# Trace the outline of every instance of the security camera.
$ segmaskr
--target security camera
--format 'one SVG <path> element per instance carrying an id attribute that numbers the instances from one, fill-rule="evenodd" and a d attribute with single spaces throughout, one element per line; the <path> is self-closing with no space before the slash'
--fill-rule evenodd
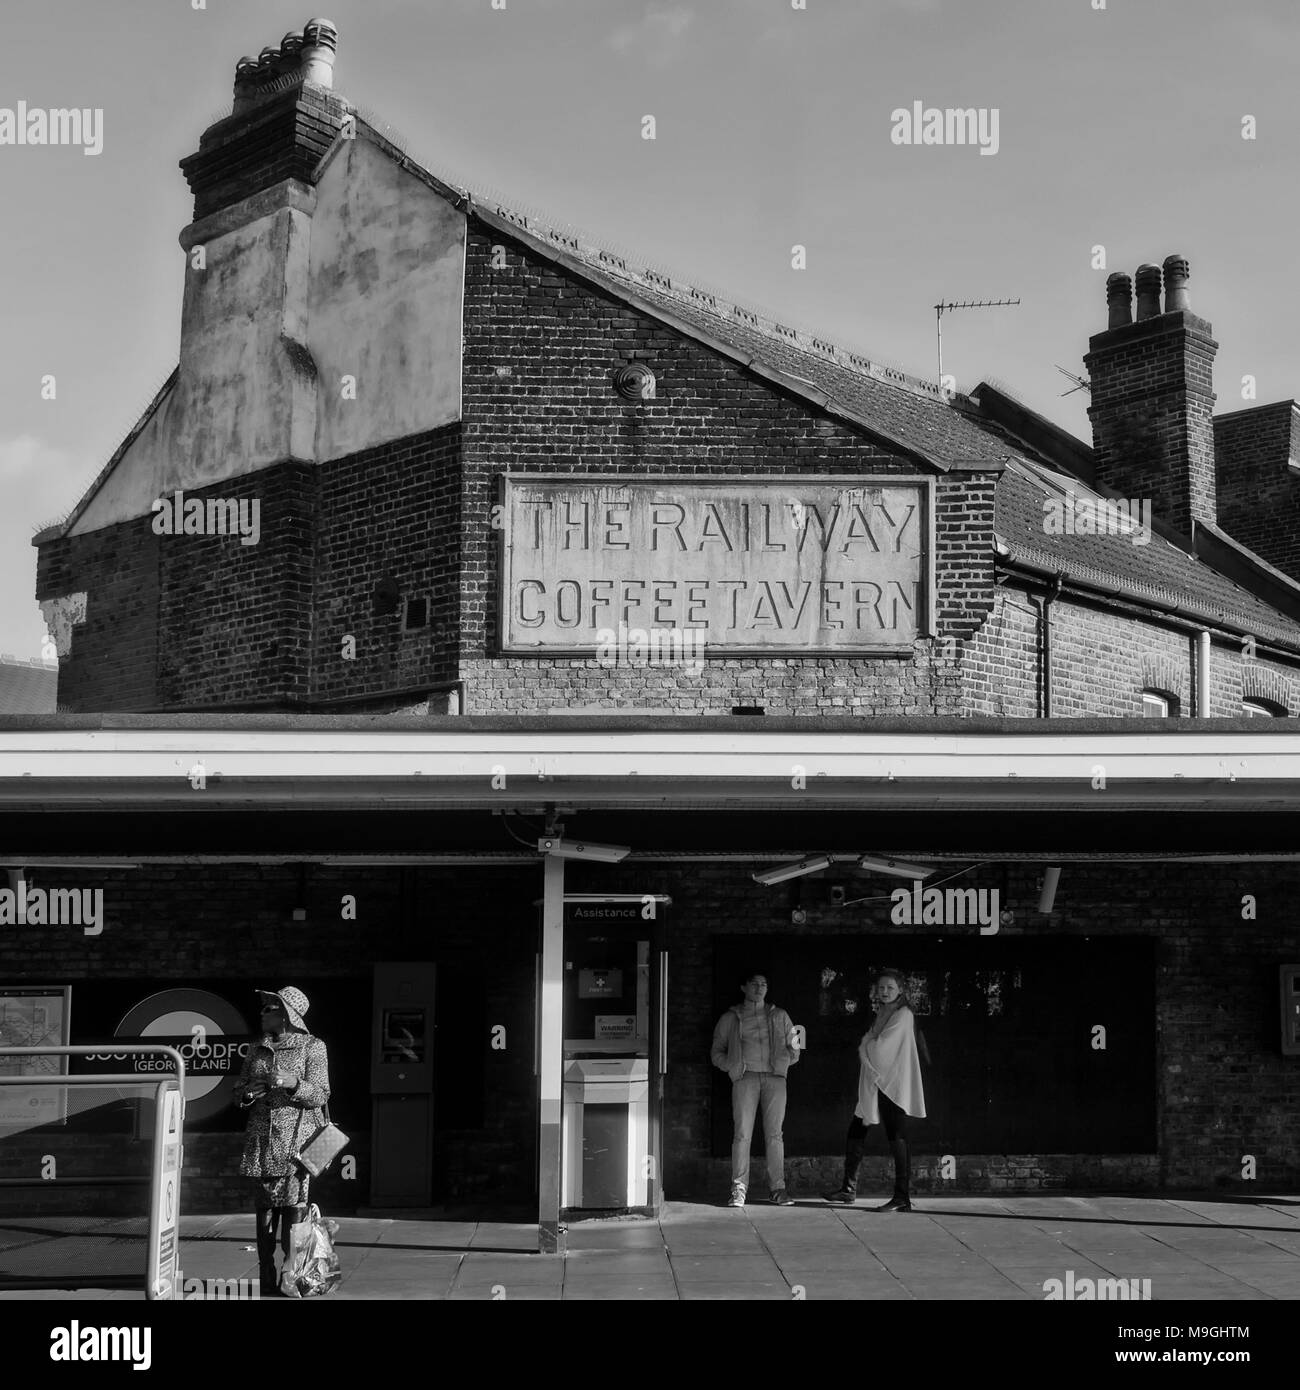
<path id="1" fill-rule="evenodd" d="M 609 863 L 620 863 L 630 852 L 630 847 L 604 844 L 595 844 L 556 837 L 543 837 L 537 841 L 538 850 L 543 853 L 566 859 L 575 859 Z"/>

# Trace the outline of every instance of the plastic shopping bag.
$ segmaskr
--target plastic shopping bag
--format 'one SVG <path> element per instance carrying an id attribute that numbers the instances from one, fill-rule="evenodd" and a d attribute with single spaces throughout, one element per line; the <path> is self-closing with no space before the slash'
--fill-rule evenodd
<path id="1" fill-rule="evenodd" d="M 339 1230 L 337 1221 L 324 1219 L 318 1206 L 311 1204 L 308 1219 L 291 1227 L 291 1244 L 281 1281 L 281 1291 L 286 1297 L 301 1298 L 327 1295 L 342 1278 L 341 1265 L 332 1240 Z"/>

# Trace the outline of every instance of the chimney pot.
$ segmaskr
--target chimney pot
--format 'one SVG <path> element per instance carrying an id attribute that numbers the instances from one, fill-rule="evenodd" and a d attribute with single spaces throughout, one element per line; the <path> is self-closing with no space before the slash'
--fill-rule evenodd
<path id="1" fill-rule="evenodd" d="M 263 80 L 269 79 L 277 74 L 280 56 L 279 49 L 268 46 L 262 49 L 259 55 L 258 66 L 258 77 Z"/>
<path id="2" fill-rule="evenodd" d="M 1137 309 L 1136 322 L 1160 315 L 1161 269 L 1155 265 L 1143 264 L 1136 272 Z"/>
<path id="3" fill-rule="evenodd" d="M 333 69 L 337 46 L 337 27 L 328 19 L 314 18 L 304 27 L 301 57 L 303 79 L 326 88 L 332 88 Z"/>
<path id="4" fill-rule="evenodd" d="M 234 98 L 232 114 L 239 114 L 254 102 L 259 80 L 258 60 L 249 56 L 243 56 L 237 62 L 233 94 Z"/>
<path id="5" fill-rule="evenodd" d="M 1106 288 L 1108 309 L 1108 330 L 1132 323 L 1132 281 L 1127 273 L 1117 272 L 1108 276 Z"/>
<path id="6" fill-rule="evenodd" d="M 1186 283 L 1190 274 L 1188 260 L 1180 255 L 1169 255 L 1163 263 L 1165 290 L 1165 313 L 1190 310 L 1190 304 Z"/>
<path id="7" fill-rule="evenodd" d="M 302 45 L 302 38 L 300 34 L 288 33 L 283 38 L 277 53 L 276 71 L 278 76 L 299 72 L 300 56 Z"/>

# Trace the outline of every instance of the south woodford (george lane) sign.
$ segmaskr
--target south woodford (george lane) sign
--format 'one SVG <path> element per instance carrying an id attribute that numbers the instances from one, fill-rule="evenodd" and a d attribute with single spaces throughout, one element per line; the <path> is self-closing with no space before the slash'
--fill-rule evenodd
<path id="1" fill-rule="evenodd" d="M 508 474 L 503 478 L 501 593 L 503 651 L 510 653 L 585 655 L 601 649 L 616 629 L 685 632 L 714 655 L 896 652 L 933 633 L 933 483 L 929 478 L 839 476 L 765 477 Z"/>

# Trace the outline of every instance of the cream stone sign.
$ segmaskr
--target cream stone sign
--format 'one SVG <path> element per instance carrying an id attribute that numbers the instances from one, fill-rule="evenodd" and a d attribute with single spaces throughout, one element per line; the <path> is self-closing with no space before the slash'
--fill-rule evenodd
<path id="1" fill-rule="evenodd" d="M 933 632 L 933 485 L 928 478 L 649 476 L 506 475 L 502 516 L 501 598 L 503 646 L 508 653 L 589 655 L 608 645 L 617 632 L 674 633 L 713 655 L 897 652 Z"/>

